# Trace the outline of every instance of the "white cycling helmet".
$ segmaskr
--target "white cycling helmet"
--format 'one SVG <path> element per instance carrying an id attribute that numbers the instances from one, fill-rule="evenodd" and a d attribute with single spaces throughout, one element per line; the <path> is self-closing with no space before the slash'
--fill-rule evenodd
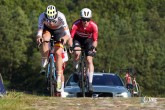
<path id="1" fill-rule="evenodd" d="M 48 19 L 55 19 L 57 16 L 57 10 L 55 6 L 51 5 L 49 5 L 48 7 L 47 5 L 46 11 L 46 15 Z"/>
<path id="2" fill-rule="evenodd" d="M 92 16 L 92 11 L 88 8 L 83 8 L 80 13 L 80 17 L 83 18 L 91 18 Z"/>

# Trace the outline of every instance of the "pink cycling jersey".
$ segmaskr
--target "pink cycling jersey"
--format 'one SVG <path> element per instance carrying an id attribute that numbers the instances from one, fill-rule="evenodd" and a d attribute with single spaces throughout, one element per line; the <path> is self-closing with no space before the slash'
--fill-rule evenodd
<path id="1" fill-rule="evenodd" d="M 98 28 L 97 24 L 93 21 L 91 20 L 89 21 L 89 25 L 88 26 L 84 28 L 82 22 L 84 22 L 80 19 L 78 19 L 78 20 L 74 22 L 71 30 L 71 36 L 73 39 L 75 35 L 80 36 L 78 37 L 89 38 L 93 38 L 94 41 L 97 41 L 98 39 Z"/>

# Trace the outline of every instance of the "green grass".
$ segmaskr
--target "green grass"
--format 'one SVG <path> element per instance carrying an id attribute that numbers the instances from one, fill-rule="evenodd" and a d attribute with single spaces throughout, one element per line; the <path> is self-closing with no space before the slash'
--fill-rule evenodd
<path id="1" fill-rule="evenodd" d="M 31 96 L 31 94 L 27 94 L 22 92 L 18 92 L 12 91 L 13 92 L 8 92 L 8 94 L 6 96 L 2 97 L 0 97 L 0 110 L 58 110 L 56 109 L 63 110 L 99 110 L 120 109 L 125 110 L 130 109 L 135 110 L 133 109 L 140 110 L 138 109 L 151 110 L 161 109 L 163 110 L 165 107 L 165 98 L 158 98 L 156 103 L 154 102 L 152 102 L 142 103 L 141 99 L 143 99 L 141 97 L 127 98 L 119 98 L 121 97 L 115 98 L 108 97 L 106 98 L 70 98 L 52 97 L 40 95 L 36 95 L 34 92 Z M 153 109 L 150 108 L 152 107 Z"/>
<path id="2" fill-rule="evenodd" d="M 36 110 L 32 108 L 29 108 L 29 106 L 36 102 L 38 99 L 36 96 L 22 93 L 23 92 L 10 92 L 5 96 L 0 98 L 0 110 Z"/>

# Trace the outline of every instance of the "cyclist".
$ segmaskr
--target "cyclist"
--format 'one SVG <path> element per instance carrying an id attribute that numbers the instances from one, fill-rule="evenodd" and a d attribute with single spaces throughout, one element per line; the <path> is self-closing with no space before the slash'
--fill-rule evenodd
<path id="1" fill-rule="evenodd" d="M 63 49 L 63 45 L 68 41 L 70 37 L 70 33 L 67 22 L 65 16 L 62 12 L 58 11 L 54 5 L 49 5 L 48 7 L 47 5 L 46 11 L 42 13 L 39 15 L 38 24 L 38 30 L 36 38 L 37 43 L 40 44 L 42 43 L 43 44 L 41 50 L 42 59 L 41 63 L 42 69 L 40 73 L 45 73 L 45 68 L 48 62 L 48 58 L 49 48 L 49 43 L 43 41 L 49 41 L 52 35 L 53 37 L 53 39 L 59 43 L 56 43 L 55 46 L 55 51 L 56 63 L 57 75 L 58 73 L 57 80 L 57 91 L 60 90 L 61 86 L 61 74 L 63 73 L 62 66 L 63 62 L 62 61 L 62 56 L 61 56 Z M 63 44 L 60 43 L 61 39 L 63 39 Z"/>
<path id="2" fill-rule="evenodd" d="M 125 78 L 126 84 L 126 88 L 129 89 L 133 88 L 131 75 L 130 74 L 129 72 L 126 72 Z"/>
<path id="3" fill-rule="evenodd" d="M 86 50 L 85 55 L 86 53 L 87 58 L 88 70 L 87 74 L 89 79 L 89 91 L 93 91 L 93 87 L 92 85 L 94 69 L 93 60 L 94 55 L 96 52 L 95 48 L 96 49 L 98 42 L 98 27 L 96 23 L 92 20 L 91 21 L 92 15 L 92 11 L 88 8 L 83 8 L 80 12 L 80 16 L 81 18 L 75 21 L 72 25 L 71 32 L 71 36 L 74 47 L 75 45 L 76 47 L 73 49 L 78 50 L 82 48 L 77 46 L 84 46 L 84 47 Z M 75 71 L 77 71 L 78 65 L 78 61 L 80 57 L 80 51 L 75 51 L 74 54 L 74 65 Z M 75 73 L 79 74 L 76 72 L 75 72 Z M 93 50 L 88 50 L 91 49 Z"/>

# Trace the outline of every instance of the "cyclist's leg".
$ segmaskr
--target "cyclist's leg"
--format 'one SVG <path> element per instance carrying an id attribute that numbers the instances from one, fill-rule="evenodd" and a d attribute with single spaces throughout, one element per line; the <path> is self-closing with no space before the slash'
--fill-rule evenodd
<path id="1" fill-rule="evenodd" d="M 64 40 L 62 45 L 62 43 L 56 43 L 55 46 L 55 51 L 56 63 L 57 77 L 57 91 L 60 91 L 61 87 L 61 77 L 63 73 L 62 64 L 63 64 L 62 57 L 63 48 L 65 48 L 63 46 L 67 41 L 69 38 L 69 37 L 65 32 L 63 28 L 61 28 L 59 29 L 54 31 L 54 40 L 56 41 L 60 41 L 60 39 L 63 39 Z"/>
<path id="2" fill-rule="evenodd" d="M 74 60 L 73 64 L 74 66 L 74 70 L 75 74 L 79 74 L 78 71 L 79 64 L 78 66 L 79 62 L 79 58 L 81 53 L 80 51 L 78 52 L 79 51 L 75 52 L 74 53 Z M 78 47 L 77 49 L 79 49 Z"/>
<path id="3" fill-rule="evenodd" d="M 64 81 L 65 83 L 64 70 L 66 65 L 66 61 L 65 63 L 64 61 L 62 66 L 63 72 L 61 78 L 62 85 L 61 90 L 61 92 L 64 92 Z"/>
<path id="4" fill-rule="evenodd" d="M 64 83 L 65 81 L 64 72 L 66 65 L 67 60 L 68 62 L 68 56 L 66 47 L 64 47 L 62 55 L 63 63 L 62 67 L 63 71 L 62 78 L 61 76 L 62 85 L 61 89 L 62 87 L 62 92 L 64 92 Z"/>
<path id="5" fill-rule="evenodd" d="M 61 97 L 66 97 L 66 93 L 64 91 L 65 84 L 65 80 L 64 71 L 67 64 L 65 63 L 67 62 L 63 62 L 63 74 L 61 79 L 62 81 L 62 85 L 61 89 L 62 89 L 61 93 Z"/>
<path id="6" fill-rule="evenodd" d="M 45 72 L 44 68 L 45 68 L 48 62 L 48 58 L 47 60 L 49 52 L 49 43 L 47 42 L 43 42 L 41 50 L 42 59 L 41 62 L 41 66 L 42 68 L 41 73 L 44 73 Z M 43 41 L 49 41 L 51 37 L 51 35 L 49 31 L 48 30 L 44 30 L 43 35 Z"/>
<path id="7" fill-rule="evenodd" d="M 57 91 L 60 91 L 61 87 L 61 77 L 63 73 L 62 66 L 62 62 L 63 64 L 62 60 L 62 56 L 61 56 L 63 49 L 64 48 L 58 47 L 55 46 L 55 51 L 56 63 L 57 77 Z"/>
<path id="8" fill-rule="evenodd" d="M 61 88 L 61 92 L 65 91 L 64 90 L 64 83 L 65 79 L 64 78 L 64 74 L 62 72 L 61 77 L 61 84 L 62 82 Z"/>
<path id="9" fill-rule="evenodd" d="M 88 73 L 87 74 L 89 79 L 89 83 L 92 83 L 93 79 L 94 68 L 93 61 L 93 57 L 91 56 L 87 56 L 87 61 L 88 69 Z"/>
<path id="10" fill-rule="evenodd" d="M 88 70 L 87 77 L 88 75 L 89 85 L 89 91 L 93 91 L 93 89 L 92 85 L 93 79 L 94 68 L 93 61 L 93 57 L 91 56 L 87 56 L 87 60 Z"/>
<path id="11" fill-rule="evenodd" d="M 84 40 L 81 38 L 77 36 L 75 36 L 73 40 L 74 50 L 81 50 L 81 46 L 82 46 Z M 79 60 L 81 52 L 82 51 L 74 51 L 74 59 L 73 66 L 74 64 L 75 73 L 78 74 L 78 70 L 77 72 Z"/>
<path id="12" fill-rule="evenodd" d="M 62 58 L 63 58 L 63 65 L 62 65 L 62 69 L 63 71 L 61 75 L 61 83 L 62 85 L 61 85 L 61 90 L 58 91 L 58 92 L 61 92 L 61 97 L 63 97 L 64 94 L 64 82 L 65 82 L 65 77 L 64 77 L 64 70 L 66 66 L 66 61 L 69 61 L 65 59 L 65 62 L 64 59 L 66 56 L 63 55 L 62 53 Z M 67 57 L 68 57 L 68 56 Z"/>
<path id="13" fill-rule="evenodd" d="M 87 39 L 85 42 L 85 46 L 87 46 L 85 48 L 87 49 L 86 53 L 87 59 L 87 63 L 88 69 L 87 70 L 88 74 L 87 72 L 89 83 L 89 91 L 93 91 L 92 82 L 93 82 L 93 78 L 94 68 L 93 60 L 94 54 L 92 50 L 91 52 L 90 48 L 92 47 L 92 44 L 93 40 L 91 39 Z"/>

